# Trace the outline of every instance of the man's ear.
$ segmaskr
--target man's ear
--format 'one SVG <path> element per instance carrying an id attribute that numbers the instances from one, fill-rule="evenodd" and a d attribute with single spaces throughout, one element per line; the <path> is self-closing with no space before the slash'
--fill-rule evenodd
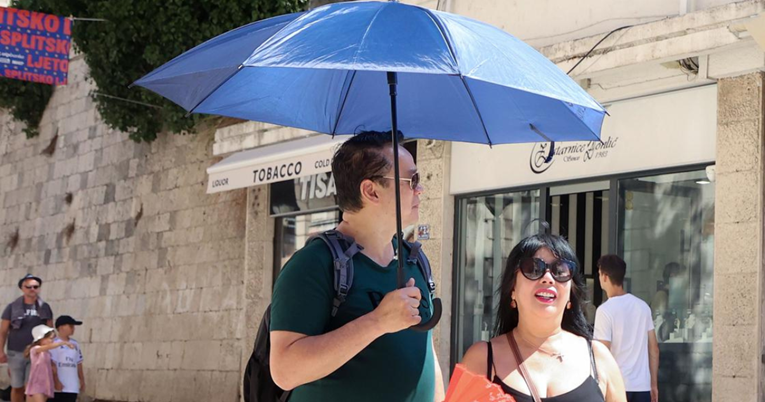
<path id="1" fill-rule="evenodd" d="M 362 203 L 368 203 L 375 204 L 379 203 L 379 196 L 377 192 L 377 187 L 373 181 L 368 179 L 362 181 L 360 185 L 360 192 Z"/>

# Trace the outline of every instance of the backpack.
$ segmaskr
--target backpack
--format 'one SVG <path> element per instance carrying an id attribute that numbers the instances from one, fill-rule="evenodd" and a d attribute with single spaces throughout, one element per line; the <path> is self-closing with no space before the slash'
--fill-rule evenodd
<path id="1" fill-rule="evenodd" d="M 245 370 L 243 381 L 244 402 L 283 402 L 288 399 L 291 391 L 284 391 L 274 383 L 270 373 L 270 334 L 271 306 L 269 304 L 261 320 L 252 353 Z M 314 236 L 309 239 L 306 244 L 319 239 L 325 242 L 332 254 L 334 263 L 334 286 L 336 295 L 333 301 L 331 316 L 335 317 L 339 308 L 346 298 L 353 282 L 354 271 L 352 257 L 363 249 L 353 238 L 344 235 L 336 230 L 329 230 Z M 403 244 L 409 251 L 408 263 L 416 263 L 427 283 L 432 298 L 434 294 L 435 287 L 428 259 L 421 250 L 422 245 L 418 242 L 410 243 L 403 240 Z"/>

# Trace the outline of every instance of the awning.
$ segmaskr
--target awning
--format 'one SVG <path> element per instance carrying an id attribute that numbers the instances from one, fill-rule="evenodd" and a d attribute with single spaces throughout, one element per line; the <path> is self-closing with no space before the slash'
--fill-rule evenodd
<path id="1" fill-rule="evenodd" d="M 207 169 L 208 177 L 208 194 L 287 180 L 331 171 L 331 162 L 336 148 L 351 136 L 345 136 L 318 135 L 311 137 L 279 143 L 236 153 Z"/>

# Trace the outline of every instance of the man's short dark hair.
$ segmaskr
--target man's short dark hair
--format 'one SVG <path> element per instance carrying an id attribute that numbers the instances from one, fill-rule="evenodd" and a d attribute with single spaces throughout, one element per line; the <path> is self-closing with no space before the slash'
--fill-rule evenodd
<path id="1" fill-rule="evenodd" d="M 624 279 L 626 274 L 626 264 L 623 259 L 616 255 L 603 255 L 598 261 L 598 266 L 601 273 L 603 273 L 609 277 L 610 282 L 617 286 L 623 286 Z"/>
<path id="2" fill-rule="evenodd" d="M 360 189 L 361 182 L 372 177 L 383 175 L 393 167 L 393 162 L 383 153 L 384 149 L 391 146 L 393 140 L 390 132 L 366 131 L 355 135 L 341 145 L 334 155 L 332 166 L 332 171 L 336 185 L 338 206 L 343 212 L 357 212 L 363 207 Z M 387 186 L 387 180 L 379 180 L 383 186 Z M 399 131 L 399 141 L 404 138 Z"/>

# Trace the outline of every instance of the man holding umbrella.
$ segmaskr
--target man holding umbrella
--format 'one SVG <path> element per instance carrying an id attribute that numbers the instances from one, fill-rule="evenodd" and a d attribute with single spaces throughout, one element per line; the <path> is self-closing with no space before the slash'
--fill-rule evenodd
<path id="1" fill-rule="evenodd" d="M 492 145 L 546 141 L 598 140 L 606 110 L 549 60 L 528 45 L 497 28 L 458 15 L 392 2 L 367 1 L 335 3 L 305 12 L 281 16 L 249 24 L 202 43 L 135 82 L 179 104 L 190 113 L 207 113 L 300 128 L 332 135 L 358 134 L 362 129 L 405 133 L 413 138 L 471 142 Z M 412 156 L 380 134 L 361 134 L 341 147 L 333 163 L 340 207 L 345 213 L 339 231 L 354 238 L 365 249 L 353 259 L 358 272 L 343 310 L 327 321 L 333 292 L 332 270 L 320 268 L 333 265 L 329 250 L 317 241 L 308 245 L 288 263 L 275 286 L 271 327 L 271 373 L 279 386 L 295 390 L 289 401 L 353 400 L 418 401 L 440 400 L 437 367 L 428 330 L 439 320 L 441 309 L 439 298 L 424 298 L 422 274 L 404 262 L 408 253 L 402 248 L 398 269 L 391 269 L 394 253 L 391 237 L 416 220 L 420 191 Z M 401 210 L 401 220 L 393 212 Z"/>
<path id="2" fill-rule="evenodd" d="M 426 280 L 415 264 L 405 264 L 406 287 L 397 290 L 397 264 L 393 238 L 396 231 L 395 198 L 393 175 L 393 150 L 390 133 L 367 132 L 356 135 L 343 144 L 335 155 L 332 166 L 337 188 L 338 203 L 343 212 L 343 220 L 337 228 L 343 235 L 353 238 L 363 249 L 353 257 L 354 269 L 353 284 L 346 299 L 333 318 L 330 313 L 335 292 L 333 286 L 333 258 L 324 242 L 314 241 L 296 253 L 285 266 L 276 283 L 271 308 L 271 370 L 274 381 L 283 389 L 292 390 L 290 401 L 395 401 L 429 402 L 443 400 L 443 384 L 430 333 L 408 329 L 430 315 L 430 294 Z M 409 225 L 417 222 L 422 189 L 413 156 L 400 146 L 402 224 Z M 399 257 L 406 261 L 409 252 L 405 249 Z"/>

